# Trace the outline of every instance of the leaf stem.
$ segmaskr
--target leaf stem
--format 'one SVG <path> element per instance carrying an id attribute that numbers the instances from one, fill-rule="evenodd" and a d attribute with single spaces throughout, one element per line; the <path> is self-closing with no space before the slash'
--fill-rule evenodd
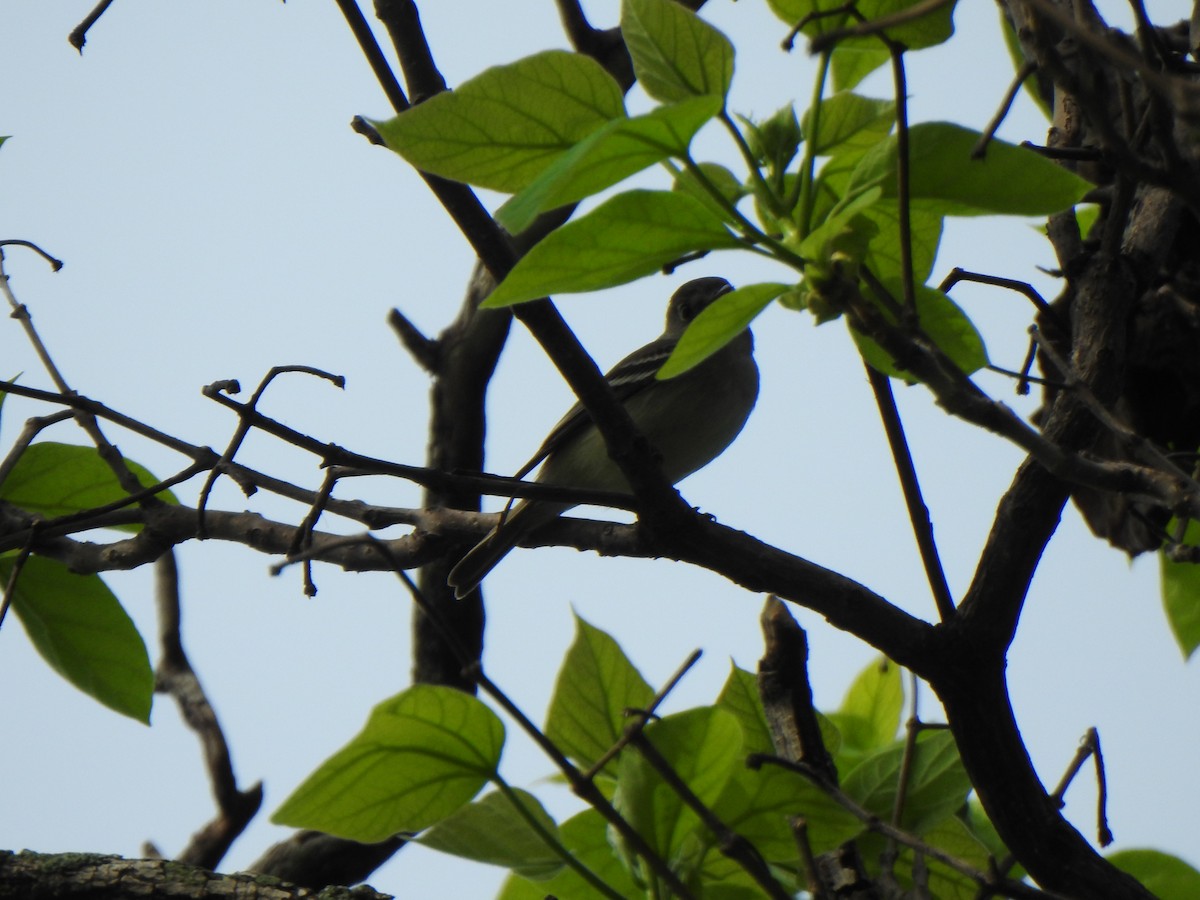
<path id="1" fill-rule="evenodd" d="M 786 209 L 781 206 L 778 194 L 765 180 L 752 151 L 741 132 L 726 111 L 722 110 L 719 116 L 737 146 L 745 161 L 752 177 L 758 185 L 762 196 L 769 205 L 773 214 L 781 217 L 786 215 Z"/>
<path id="2" fill-rule="evenodd" d="M 813 178 L 820 123 L 820 109 L 830 63 L 830 56 L 827 52 L 822 54 L 817 77 L 815 81 L 808 116 L 810 124 L 809 133 L 804 135 L 805 150 L 797 181 L 800 211 L 797 221 L 801 234 L 807 234 L 811 229 L 811 219 L 815 198 Z"/>
<path id="3" fill-rule="evenodd" d="M 689 156 L 681 160 L 687 170 L 728 214 L 744 233 L 749 242 L 748 249 L 754 249 L 754 244 L 762 243 L 771 249 L 768 255 L 802 273 L 806 265 L 805 260 L 778 240 L 762 231 L 733 205 L 706 176 L 703 171 Z"/>

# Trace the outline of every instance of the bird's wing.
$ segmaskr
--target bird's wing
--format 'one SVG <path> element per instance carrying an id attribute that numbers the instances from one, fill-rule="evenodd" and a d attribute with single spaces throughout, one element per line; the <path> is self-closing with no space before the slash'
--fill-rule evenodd
<path id="1" fill-rule="evenodd" d="M 621 360 L 605 376 L 618 401 L 624 403 L 654 383 L 654 375 L 670 355 L 676 342 L 663 336 Z M 550 432 L 536 454 L 516 473 L 515 478 L 524 478 L 556 449 L 574 437 L 591 422 L 590 415 L 582 405 L 577 401 Z"/>

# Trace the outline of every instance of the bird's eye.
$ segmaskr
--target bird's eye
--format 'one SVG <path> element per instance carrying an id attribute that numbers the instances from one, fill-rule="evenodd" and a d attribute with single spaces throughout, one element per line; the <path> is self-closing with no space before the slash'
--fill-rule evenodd
<path id="1" fill-rule="evenodd" d="M 693 302 L 682 303 L 680 309 L 680 317 L 683 322 L 687 323 L 693 320 L 693 319 L 697 313 L 696 306 Z"/>

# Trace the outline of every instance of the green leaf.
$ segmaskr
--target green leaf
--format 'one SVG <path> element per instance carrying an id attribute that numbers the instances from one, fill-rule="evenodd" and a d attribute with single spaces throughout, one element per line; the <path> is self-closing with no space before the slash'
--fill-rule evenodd
<path id="1" fill-rule="evenodd" d="M 851 88 L 891 57 L 877 36 L 841 39 L 832 50 L 832 69 L 834 88 L 838 90 Z M 801 31 L 810 38 L 841 28 L 851 27 L 859 23 L 857 18 L 851 18 L 841 0 L 769 0 L 769 4 L 775 13 L 789 25 L 794 25 L 806 18 L 810 19 Z M 952 18 L 954 3 L 950 3 L 924 15 L 888 29 L 885 33 L 909 50 L 917 50 L 944 42 L 953 34 Z M 922 0 L 858 0 L 853 9 L 868 22 L 908 9 Z M 813 16 L 814 13 L 842 11 L 840 15 Z"/>
<path id="2" fill-rule="evenodd" d="M 733 714 L 742 728 L 746 753 L 774 754 L 775 750 L 758 691 L 757 677 L 753 674 L 734 665 L 717 701 L 717 706 Z M 840 732 L 830 719 L 818 711 L 817 717 L 823 743 L 830 754 L 837 754 L 842 742 Z"/>
<path id="3" fill-rule="evenodd" d="M 869 150 L 842 144 L 832 155 L 821 168 L 814 184 L 813 217 L 812 221 L 821 221 L 824 214 L 833 208 L 845 202 L 845 198 L 869 189 L 873 185 L 853 182 L 859 163 Z M 881 174 L 876 181 L 876 185 L 883 179 Z"/>
<path id="4" fill-rule="evenodd" d="M 697 200 L 679 193 L 638 190 L 619 194 L 581 218 L 565 224 L 532 247 L 482 305 L 489 308 L 502 307 L 562 292 L 587 292 L 629 282 L 650 273 L 688 253 L 741 246 L 718 217 Z"/>
<path id="5" fill-rule="evenodd" d="M 539 213 L 597 193 L 670 156 L 685 157 L 691 139 L 702 126 L 721 110 L 720 98 L 702 95 L 668 106 L 659 107 L 647 114 L 633 118 L 613 120 L 594 132 L 550 165 L 530 184 L 497 211 L 497 220 L 512 233 L 518 233 L 528 227 Z"/>
<path id="6" fill-rule="evenodd" d="M 743 116 L 738 116 L 746 126 L 746 139 L 752 155 L 759 164 L 766 166 L 769 172 L 776 175 L 784 172 L 796 154 L 804 134 L 797 120 L 793 106 L 788 104 L 778 110 L 769 118 L 759 124 Z"/>
<path id="7" fill-rule="evenodd" d="M 795 836 L 788 821 L 793 817 L 801 816 L 805 819 L 810 847 L 818 854 L 836 847 L 862 833 L 863 824 L 804 776 L 777 766 L 765 765 L 756 771 L 743 767 L 734 772 L 713 809 L 722 821 L 753 844 L 768 861 L 792 864 L 797 854 Z M 705 859 L 705 871 L 716 874 L 719 867 L 714 860 Z"/>
<path id="8" fill-rule="evenodd" d="M 841 4 L 830 0 L 768 0 L 769 7 L 786 25 L 793 26 L 817 11 L 841 9 Z M 845 16 L 820 16 L 807 23 L 801 33 L 809 37 L 814 36 L 832 28 L 829 22 L 839 23 L 844 21 Z"/>
<path id="9" fill-rule="evenodd" d="M 696 165 L 696 169 L 683 169 L 676 174 L 672 188 L 699 201 L 723 221 L 731 224 L 735 221 L 730 212 L 710 192 L 697 175 L 697 171 L 711 185 L 730 207 L 736 208 L 738 202 L 750 192 L 745 187 L 730 170 L 716 163 L 704 162 Z"/>
<path id="10" fill-rule="evenodd" d="M 663 380 L 675 377 L 689 370 L 719 350 L 745 330 L 757 316 L 778 296 L 793 286 L 789 284 L 773 283 L 760 283 L 739 288 L 725 294 L 702 311 L 689 325 L 668 359 L 656 374 L 656 378 Z"/>
<path id="11" fill-rule="evenodd" d="M 952 734 L 946 730 L 922 733 L 917 739 L 915 759 L 911 771 L 911 779 L 901 826 L 923 834 L 961 810 L 971 789 L 971 783 L 962 763 Z"/>
<path id="12" fill-rule="evenodd" d="M 884 32 L 889 38 L 902 44 L 909 51 L 922 49 L 944 43 L 954 34 L 953 18 L 956 2 L 950 2 L 921 16 L 890 28 Z M 869 22 L 903 12 L 924 2 L 924 0 L 859 0 L 855 8 Z M 864 41 L 873 39 L 878 43 L 878 38 L 865 38 Z"/>
<path id="13" fill-rule="evenodd" d="M 919 17 L 887 29 L 883 33 L 909 51 L 927 48 L 946 42 L 954 34 L 953 17 L 955 2 L 950 2 Z M 855 85 L 867 74 L 890 59 L 890 54 L 875 35 L 841 41 L 833 51 L 834 85 L 839 90 L 852 86 L 844 81 L 844 77 L 853 73 Z M 856 11 L 869 23 L 907 10 L 924 0 L 861 0 L 855 4 Z M 841 55 L 850 59 L 849 65 L 838 66 Z M 856 19 L 846 24 L 858 24 Z"/>
<path id="14" fill-rule="evenodd" d="M 609 840 L 607 823 L 595 809 L 587 809 L 571 818 L 560 827 L 560 839 L 572 856 L 600 878 L 622 897 L 638 897 L 643 893 L 634 882 Z M 557 876 L 547 881 L 535 882 L 514 875 L 506 881 L 497 900 L 545 900 L 546 896 L 574 900 L 609 900 L 572 868 L 564 868 Z"/>
<path id="15" fill-rule="evenodd" d="M 819 156 L 829 155 L 835 151 L 859 151 L 872 147 L 885 138 L 894 124 L 895 112 L 895 101 L 868 98 L 848 91 L 842 91 L 820 102 L 817 115 L 810 109 L 804 116 L 803 131 L 814 143 L 812 153 Z"/>
<path id="16" fill-rule="evenodd" d="M 0 499 L 29 512 L 52 518 L 102 506 L 124 499 L 128 496 L 117 480 L 111 468 L 103 461 L 94 447 L 40 441 L 27 448 L 0 487 Z M 126 464 L 143 486 L 150 487 L 160 480 L 136 462 L 126 459 Z M 168 503 L 177 504 L 177 498 L 168 490 L 158 493 L 158 497 Z"/>
<path id="17" fill-rule="evenodd" d="M 1164 610 L 1172 631 L 1185 659 L 1189 659 L 1200 644 L 1200 566 L 1193 563 L 1171 561 L 1163 550 L 1159 552 Z M 1188 524 L 1182 543 L 1186 546 L 1200 545 L 1200 523 L 1193 521 Z"/>
<path id="18" fill-rule="evenodd" d="M 900 846 L 895 870 L 896 878 L 899 883 L 898 896 L 921 896 L 947 900 L 978 900 L 979 886 L 975 880 L 940 862 L 931 855 L 925 855 L 922 861 L 925 869 L 920 881 L 928 886 L 928 891 L 920 892 L 913 890 L 915 881 L 913 869 L 915 859 L 913 849 Z M 992 868 L 988 851 L 970 832 L 960 818 L 950 816 L 920 835 L 923 842 L 972 867 L 979 872 L 987 872 Z M 886 839 L 881 835 L 869 833 L 859 837 L 856 841 L 861 859 L 865 861 L 868 873 L 876 876 L 880 870 L 879 861 L 888 850 Z"/>
<path id="19" fill-rule="evenodd" d="M 714 95 L 725 99 L 732 77 L 734 53 L 732 45 L 724 35 L 682 5 L 671 0 L 623 0 L 620 29 L 630 54 L 638 81 L 650 96 L 662 102 L 674 102 L 698 95 Z"/>
<path id="20" fill-rule="evenodd" d="M 826 270 L 836 254 L 860 261 L 874 242 L 877 230 L 872 219 L 864 215 L 879 204 L 883 192 L 876 186 L 860 192 L 831 210 L 818 227 L 812 230 L 799 244 L 798 251 L 806 260 L 817 263 L 820 270 Z"/>
<path id="21" fill-rule="evenodd" d="M 1003 859 L 1012 856 L 976 796 L 972 795 L 963 809 L 959 813 L 971 834 L 982 843 L 992 857 L 996 859 Z M 1015 864 L 1008 874 L 1010 878 L 1019 879 L 1025 877 L 1025 871 L 1019 864 Z"/>
<path id="22" fill-rule="evenodd" d="M 810 842 L 816 853 L 838 846 L 857 835 L 863 827 L 861 823 L 808 779 L 777 766 L 764 766 L 758 770 L 746 768 L 734 773 L 713 809 L 719 817 L 772 862 L 784 862 L 796 856 L 796 839 L 787 821 L 791 816 L 803 816 L 808 824 Z M 754 674 L 733 666 L 718 701 L 718 707 L 733 715 L 742 726 L 744 751 L 774 754 L 775 750 L 758 695 L 758 684 Z M 822 738 L 829 752 L 837 752 L 842 740 L 832 722 L 818 712 Z M 706 876 L 721 877 L 720 866 L 706 857 L 703 868 Z"/>
<path id="23" fill-rule="evenodd" d="M 787 25 L 794 25 L 803 19 L 812 17 L 802 30 L 803 34 L 811 38 L 829 31 L 857 24 L 859 19 L 848 14 L 844 3 L 839 0 L 768 0 L 769 6 Z M 950 3 L 925 15 L 888 29 L 885 33 L 892 39 L 905 45 L 906 49 L 915 50 L 945 42 L 953 33 L 952 14 L 955 3 Z M 854 7 L 855 12 L 868 22 L 901 12 L 924 0 L 859 0 Z M 879 38 L 872 36 L 868 38 L 851 38 L 849 42 L 866 42 L 872 39 L 878 46 Z M 829 15 L 829 13 L 840 11 L 841 15 Z"/>
<path id="24" fill-rule="evenodd" d="M 704 805 L 713 806 L 734 773 L 742 769 L 743 750 L 741 729 L 732 715 L 717 707 L 706 707 L 669 716 L 648 726 L 644 735 Z M 707 838 L 698 817 L 639 753 L 623 753 L 620 760 L 617 793 L 613 803 L 656 852 L 673 865 L 682 877 L 697 865 Z"/>
<path id="25" fill-rule="evenodd" d="M 364 842 L 375 842 L 401 832 L 417 832 L 445 818 L 475 796 L 496 771 L 504 740 L 504 727 L 495 714 L 479 700 L 463 692 L 442 686 L 417 685 L 375 706 L 362 732 L 325 762 L 293 792 L 271 818 L 277 824 L 313 829 Z"/>
<path id="26" fill-rule="evenodd" d="M 891 53 L 877 41 L 859 41 L 847 40 L 839 44 L 832 56 L 831 65 L 832 85 L 836 91 L 850 90 L 857 86 L 870 74 L 889 62 Z"/>
<path id="27" fill-rule="evenodd" d="M 992 859 L 987 849 L 968 829 L 965 823 L 957 817 L 949 816 L 922 834 L 922 840 L 958 860 L 973 866 L 979 872 L 987 872 Z M 979 885 L 975 880 L 933 858 L 925 858 L 924 863 L 928 872 L 928 884 L 932 895 L 942 900 L 975 900 L 979 893 Z M 903 873 L 909 886 L 916 882 L 913 873 L 914 855 L 910 847 L 901 856 Z"/>
<path id="28" fill-rule="evenodd" d="M 629 660 L 613 638 L 576 615 L 576 637 L 567 653 L 557 679 L 546 720 L 545 732 L 564 754 L 585 768 L 591 767 L 620 737 L 629 721 L 625 714 L 626 709 L 646 709 L 653 699 L 654 691 Z"/>
<path id="29" fill-rule="evenodd" d="M 899 208 L 893 203 L 876 203 L 862 213 L 876 228 L 875 236 L 869 244 L 865 261 L 878 278 L 888 282 L 899 283 L 903 271 L 900 252 Z M 919 285 L 928 281 L 932 272 L 943 229 L 943 217 L 927 209 L 918 207 L 910 209 L 909 228 L 914 282 Z"/>
<path id="30" fill-rule="evenodd" d="M 1099 205 L 1090 203 L 1083 203 L 1076 206 L 1076 220 L 1081 236 L 1087 238 L 1092 228 L 1098 220 L 1100 215 L 1101 209 Z"/>
<path id="31" fill-rule="evenodd" d="M 915 293 L 916 306 L 921 329 L 964 373 L 969 374 L 987 365 L 987 355 L 982 338 L 972 322 L 954 302 L 942 292 L 925 286 L 917 286 Z M 871 339 L 852 330 L 854 340 L 865 360 L 874 368 L 890 376 L 912 381 L 914 376 L 898 366 L 888 353 Z M 898 284 L 890 281 L 885 283 L 895 298 L 900 296 Z M 891 314 L 884 310 L 884 315 L 891 319 Z"/>
<path id="32" fill-rule="evenodd" d="M 1179 858 L 1159 851 L 1147 849 L 1133 849 L 1111 853 L 1107 858 L 1114 865 L 1138 879 L 1147 890 L 1160 900 L 1192 900 L 1200 895 L 1200 872 Z"/>
<path id="33" fill-rule="evenodd" d="M 758 693 L 757 679 L 754 674 L 731 664 L 731 670 L 715 705 L 733 715 L 742 729 L 744 750 L 748 753 L 758 753 L 771 754 L 775 752 L 770 732 Z"/>
<path id="34" fill-rule="evenodd" d="M 148 724 L 154 686 L 154 676 L 144 642 L 127 613 L 98 575 L 78 576 L 58 562 L 40 557 L 29 557 L 20 573 L 14 591 L 12 609 L 39 653 L 51 667 L 74 686 L 115 711 Z M 15 564 L 12 557 L 0 559 L 0 584 L 7 584 Z"/>
<path id="35" fill-rule="evenodd" d="M 490 68 L 453 91 L 442 92 L 392 119 L 372 123 L 389 147 L 417 168 L 443 177 L 505 192 L 523 189 L 557 158 L 608 121 L 626 116 L 621 88 L 599 64 L 587 56 L 561 51 L 546 51 L 503 66 Z"/>
<path id="36" fill-rule="evenodd" d="M 909 774 L 909 784 L 901 822 L 902 827 L 917 834 L 922 834 L 959 810 L 965 802 L 971 786 L 958 754 L 952 735 L 948 731 L 924 732 L 918 739 Z M 904 751 L 903 742 L 894 742 L 892 746 L 872 753 L 850 771 L 843 781 L 842 787 L 848 794 L 873 813 L 885 818 L 890 817 L 895 800 Z"/>
<path id="37" fill-rule="evenodd" d="M 765 896 L 762 888 L 757 885 L 752 877 L 740 866 L 723 865 L 720 872 L 711 872 L 706 864 L 700 875 L 704 900 L 761 900 Z M 790 867 L 772 872 L 778 883 L 782 886 L 789 896 L 808 896 L 800 892 L 800 882 L 796 881 L 796 873 Z M 727 863 L 728 859 L 718 858 L 717 854 L 710 852 L 706 860 L 715 859 Z"/>
<path id="38" fill-rule="evenodd" d="M 1002 214 L 1038 216 L 1055 213 L 1077 203 L 1092 186 L 1070 171 L 1030 150 L 993 139 L 983 160 L 970 158 L 981 134 L 951 123 L 923 123 L 910 128 L 910 194 L 914 202 L 926 201 L 930 210 L 941 215 L 979 215 Z M 886 197 L 896 197 L 896 139 L 894 135 L 863 156 L 852 178 L 856 186 L 882 185 Z"/>
<path id="39" fill-rule="evenodd" d="M 535 881 L 545 881 L 562 871 L 565 862 L 546 844 L 542 832 L 557 837 L 558 826 L 534 796 L 523 790 L 511 789 L 509 793 L 494 790 L 477 801 L 463 806 L 413 840 L 433 849 L 467 859 L 512 869 L 514 873 Z M 534 818 L 539 828 L 532 827 L 527 817 Z M 515 807 L 518 802 L 525 809 L 525 816 Z"/>
<path id="40" fill-rule="evenodd" d="M 904 697 L 900 668 L 886 658 L 880 657 L 863 669 L 847 691 L 839 711 L 831 716 L 840 731 L 844 748 L 859 753 L 891 745 L 899 730 Z"/>

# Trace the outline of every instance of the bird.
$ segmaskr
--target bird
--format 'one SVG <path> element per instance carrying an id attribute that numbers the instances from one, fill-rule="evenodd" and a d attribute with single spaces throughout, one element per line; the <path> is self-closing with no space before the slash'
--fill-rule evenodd
<path id="1" fill-rule="evenodd" d="M 744 427 L 758 397 L 759 375 L 753 354 L 753 336 L 748 328 L 699 364 L 672 379 L 659 380 L 654 376 L 668 358 L 691 321 L 718 298 L 734 290 L 724 277 L 703 277 L 686 282 L 673 293 L 667 311 L 663 334 L 618 362 L 605 376 L 615 396 L 625 407 L 637 429 L 657 451 L 664 476 L 673 484 L 709 463 L 731 444 Z M 628 482 L 608 453 L 605 441 L 584 407 L 578 401 L 550 432 L 535 455 L 514 477 L 522 478 L 541 463 L 536 482 L 567 488 L 618 491 L 630 491 Z M 576 505 L 572 502 L 526 499 L 517 504 L 507 516 L 454 566 L 447 579 L 459 599 L 469 594 L 512 548 L 526 536 Z"/>

